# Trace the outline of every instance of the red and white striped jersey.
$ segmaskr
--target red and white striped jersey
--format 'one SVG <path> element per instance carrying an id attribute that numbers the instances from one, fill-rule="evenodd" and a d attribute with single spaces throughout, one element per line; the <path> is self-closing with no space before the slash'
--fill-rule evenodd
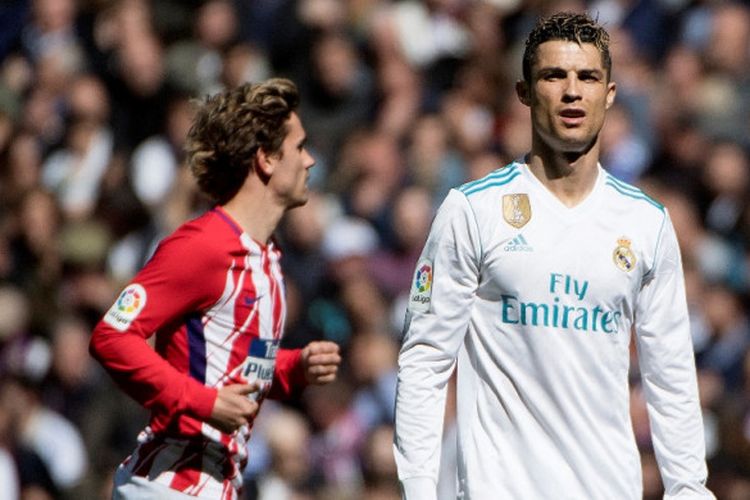
<path id="1" fill-rule="evenodd" d="M 283 398 L 305 383 L 299 350 L 277 349 L 284 327 L 286 307 L 279 249 L 271 242 L 264 246 L 250 238 L 222 208 L 217 207 L 198 218 L 186 223 L 161 242 L 154 255 L 122 293 L 94 330 L 91 342 L 91 352 L 103 365 L 123 390 L 151 411 L 150 423 L 140 435 L 138 448 L 123 464 L 136 476 L 147 476 L 155 482 L 198 497 L 230 499 L 237 498 L 241 486 L 250 429 L 248 425 L 229 436 L 207 424 L 219 387 L 257 380 L 263 389 L 255 397 Z M 151 348 L 145 340 L 155 334 L 155 349 Z"/>

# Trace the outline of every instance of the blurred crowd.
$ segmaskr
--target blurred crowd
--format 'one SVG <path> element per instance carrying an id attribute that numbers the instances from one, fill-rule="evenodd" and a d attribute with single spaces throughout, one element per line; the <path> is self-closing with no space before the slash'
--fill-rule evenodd
<path id="1" fill-rule="evenodd" d="M 478 178 L 520 156 L 531 146 L 528 110 L 514 97 L 524 39 L 537 17 L 559 10 L 588 10 L 610 30 L 618 95 L 602 133 L 603 166 L 620 179 L 637 185 L 669 207 L 682 248 L 704 419 L 711 487 L 719 499 L 750 499 L 750 2 L 681 0 L 6 0 L 0 3 L 0 499 L 106 499 L 114 467 L 131 451 L 147 413 L 120 393 L 86 351 L 90 330 L 164 235 L 209 206 L 194 188 L 181 147 L 192 116 L 191 100 L 246 81 L 286 75 L 299 85 L 302 97 L 301 115 L 315 160 L 310 203 L 287 214 L 277 237 L 284 251 L 289 313 L 285 345 L 298 348 L 313 339 L 332 339 L 342 346 L 345 364 L 335 385 L 309 388 L 287 403 L 267 402 L 257 419 L 246 474 L 247 500 L 399 499 L 391 447 L 397 358 L 406 298 L 415 264 L 438 204 L 450 188 Z M 634 349 L 631 400 L 635 434 L 642 454 L 645 499 L 661 498 L 662 488 L 653 451 Z M 454 498 L 454 410 L 447 406 L 441 499 Z"/>

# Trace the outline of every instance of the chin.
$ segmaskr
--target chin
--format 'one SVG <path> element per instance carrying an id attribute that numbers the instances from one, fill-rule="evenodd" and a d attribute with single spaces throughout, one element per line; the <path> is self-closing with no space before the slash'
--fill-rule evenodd
<path id="1" fill-rule="evenodd" d="M 573 137 L 561 137 L 559 143 L 559 151 L 566 153 L 586 153 L 596 141 L 588 137 L 583 138 Z"/>
<path id="2" fill-rule="evenodd" d="M 297 198 L 293 200 L 289 203 L 288 208 L 294 208 L 305 205 L 306 204 L 308 200 L 308 196 L 306 194 L 305 196 Z"/>

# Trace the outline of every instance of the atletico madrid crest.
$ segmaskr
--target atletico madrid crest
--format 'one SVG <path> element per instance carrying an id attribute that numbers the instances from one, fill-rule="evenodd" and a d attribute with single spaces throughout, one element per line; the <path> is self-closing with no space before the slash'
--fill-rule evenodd
<path id="1" fill-rule="evenodd" d="M 516 193 L 514 194 L 504 195 L 502 200 L 503 208 L 503 216 L 505 221 L 515 228 L 521 228 L 531 219 L 531 210 L 530 201 L 528 195 L 524 193 Z"/>
<path id="2" fill-rule="evenodd" d="M 617 267 L 626 272 L 632 271 L 635 267 L 637 260 L 631 248 L 631 241 L 625 237 L 622 237 L 617 240 L 617 245 L 613 253 L 613 259 Z"/>

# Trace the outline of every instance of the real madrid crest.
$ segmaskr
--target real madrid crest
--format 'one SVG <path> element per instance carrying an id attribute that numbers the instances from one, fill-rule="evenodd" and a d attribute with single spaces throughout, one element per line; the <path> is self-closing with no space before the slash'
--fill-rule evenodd
<path id="1" fill-rule="evenodd" d="M 515 194 L 504 195 L 502 199 L 504 220 L 514 227 L 519 228 L 523 227 L 531 218 L 531 212 L 530 201 L 528 195 L 524 193 L 513 193 Z"/>
<path id="2" fill-rule="evenodd" d="M 615 264 L 623 271 L 628 272 L 632 271 L 635 267 L 637 260 L 631 248 L 631 241 L 627 238 L 623 236 L 617 240 L 617 245 L 613 253 L 613 259 Z"/>

